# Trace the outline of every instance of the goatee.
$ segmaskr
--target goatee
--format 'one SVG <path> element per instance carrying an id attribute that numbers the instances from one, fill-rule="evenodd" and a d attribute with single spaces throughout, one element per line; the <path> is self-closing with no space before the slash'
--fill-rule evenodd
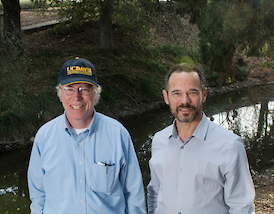
<path id="1" fill-rule="evenodd" d="M 176 108 L 176 112 L 173 112 L 170 107 L 170 110 L 172 114 L 179 122 L 186 123 L 191 122 L 199 115 L 200 111 L 200 109 L 197 109 L 193 106 L 188 104 L 186 105 L 181 105 Z M 184 114 L 182 115 L 184 116 L 179 116 L 179 109 L 182 108 L 187 108 L 192 109 L 194 110 L 194 114 L 192 115 L 188 114 L 190 113 Z"/>

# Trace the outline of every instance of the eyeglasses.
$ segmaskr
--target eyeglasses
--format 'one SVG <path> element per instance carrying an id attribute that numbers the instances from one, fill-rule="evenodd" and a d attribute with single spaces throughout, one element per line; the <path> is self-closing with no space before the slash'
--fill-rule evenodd
<path id="1" fill-rule="evenodd" d="M 61 88 L 65 93 L 68 96 L 70 96 L 74 94 L 76 90 L 83 95 L 89 95 L 90 91 L 94 88 L 92 87 L 84 87 L 86 86 L 77 88 L 69 87 L 65 87 Z"/>

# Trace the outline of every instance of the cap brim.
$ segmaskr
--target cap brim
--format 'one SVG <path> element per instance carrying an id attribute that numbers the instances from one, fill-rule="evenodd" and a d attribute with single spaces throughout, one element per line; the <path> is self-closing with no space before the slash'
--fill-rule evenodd
<path id="1" fill-rule="evenodd" d="M 83 83 L 93 85 L 97 87 L 98 87 L 98 84 L 97 83 L 93 81 L 89 81 L 85 79 L 86 80 L 76 79 L 66 79 L 68 80 L 64 80 L 60 81 L 60 84 L 64 86 L 70 85 L 72 84 L 76 84 Z"/>

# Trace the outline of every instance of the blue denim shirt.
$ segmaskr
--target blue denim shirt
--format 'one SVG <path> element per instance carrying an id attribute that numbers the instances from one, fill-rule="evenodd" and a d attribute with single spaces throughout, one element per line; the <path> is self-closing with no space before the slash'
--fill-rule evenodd
<path id="1" fill-rule="evenodd" d="M 79 136 L 73 133 L 66 119 L 65 113 L 42 126 L 37 133 L 35 139 L 31 155 L 28 172 L 28 180 L 31 203 L 31 214 L 41 214 L 120 214 L 124 213 L 139 214 L 146 213 L 144 192 L 142 178 L 139 166 L 131 139 L 127 130 L 117 121 L 99 113 L 95 112 L 91 123 L 85 132 L 79 134 Z"/>

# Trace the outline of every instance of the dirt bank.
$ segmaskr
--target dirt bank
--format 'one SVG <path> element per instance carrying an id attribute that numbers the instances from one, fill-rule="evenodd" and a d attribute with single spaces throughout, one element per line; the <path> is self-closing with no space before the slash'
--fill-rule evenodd
<path id="1" fill-rule="evenodd" d="M 257 58 L 248 59 L 248 63 L 250 72 L 249 78 L 242 82 L 238 82 L 224 86 L 216 87 L 212 88 L 210 87 L 208 91 L 209 95 L 213 95 L 218 93 L 222 93 L 239 89 L 251 87 L 255 85 L 266 84 L 274 81 L 273 69 L 264 68 L 262 69 L 260 65 L 262 64 Z M 271 168 L 259 175 L 257 175 L 253 178 L 256 189 L 256 200 L 255 198 L 256 212 L 258 214 L 269 214 L 274 213 L 274 180 L 273 176 L 274 168 Z M 31 11 L 22 11 L 21 15 L 22 23 L 21 21 L 22 26 L 28 26 L 35 23 L 40 22 L 47 20 L 52 20 L 53 16 L 56 17 L 56 13 L 47 13 L 43 14 Z M 126 109 L 117 116 L 123 116 L 131 114 L 139 114 L 150 109 L 155 109 L 160 108 L 165 104 L 161 101 L 152 104 L 148 106 L 148 104 L 138 106 L 138 108 L 132 109 Z M 39 42 L 39 34 L 37 34 L 37 39 L 35 41 Z M 270 60 L 269 58 L 264 60 Z M 28 34 L 24 36 L 29 36 Z M 31 36 L 34 38 L 34 35 Z"/>

